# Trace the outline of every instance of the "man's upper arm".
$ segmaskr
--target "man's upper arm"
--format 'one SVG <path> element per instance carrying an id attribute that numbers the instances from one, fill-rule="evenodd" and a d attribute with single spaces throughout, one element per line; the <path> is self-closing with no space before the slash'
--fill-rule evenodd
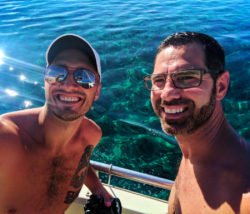
<path id="1" fill-rule="evenodd" d="M 102 131 L 100 127 L 93 121 L 89 119 L 87 119 L 87 126 L 83 128 L 83 130 L 87 130 L 86 134 L 87 140 L 88 138 L 89 143 L 95 147 L 99 142 L 102 136 Z"/>
<path id="2" fill-rule="evenodd" d="M 176 190 L 175 183 L 172 187 L 169 198 L 168 203 L 168 213 L 170 214 L 174 214 L 175 212 L 175 208 L 176 194 Z"/>
<path id="3" fill-rule="evenodd" d="M 15 124 L 11 121 L 7 119 L 0 117 L 0 154 L 5 154 L 3 153 L 9 150 L 13 149 L 13 144 L 14 144 L 19 141 L 18 134 L 18 130 Z"/>
<path id="4" fill-rule="evenodd" d="M 241 206 L 240 213 L 245 214 L 249 214 L 250 212 L 250 190 L 249 192 L 244 194 L 243 197 L 242 203 Z"/>

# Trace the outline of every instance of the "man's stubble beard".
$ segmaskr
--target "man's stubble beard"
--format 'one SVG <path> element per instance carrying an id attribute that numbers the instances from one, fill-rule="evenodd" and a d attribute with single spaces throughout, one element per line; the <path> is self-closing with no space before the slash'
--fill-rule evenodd
<path id="1" fill-rule="evenodd" d="M 84 111 L 77 111 L 71 110 L 71 107 L 64 107 L 63 109 L 59 109 L 55 106 L 51 105 L 52 104 L 47 103 L 47 107 L 48 111 L 49 114 L 53 115 L 60 120 L 67 122 L 69 122 L 77 120 L 80 118 L 84 117 L 87 111 L 88 112 L 90 108 Z"/>
<path id="2" fill-rule="evenodd" d="M 177 121 L 167 121 L 160 118 L 161 126 L 163 131 L 167 134 L 177 136 L 175 135 L 184 134 L 190 134 L 194 132 L 208 121 L 211 116 L 212 115 L 215 108 L 216 100 L 216 91 L 215 84 L 214 84 L 211 94 L 209 102 L 205 105 L 202 106 L 198 113 L 195 114 L 195 113 L 187 118 L 181 121 L 175 120 Z M 195 104 L 191 99 L 190 102 L 192 102 L 191 107 L 192 105 L 193 111 L 195 108 Z"/>
<path id="3" fill-rule="evenodd" d="M 62 114 L 55 112 L 54 113 L 55 116 L 60 119 L 67 122 L 73 121 L 78 119 L 84 116 L 86 114 L 84 113 L 75 113 L 74 111 L 70 111 L 70 109 L 65 109 L 63 114 Z M 66 114 L 65 112 L 66 110 Z"/>

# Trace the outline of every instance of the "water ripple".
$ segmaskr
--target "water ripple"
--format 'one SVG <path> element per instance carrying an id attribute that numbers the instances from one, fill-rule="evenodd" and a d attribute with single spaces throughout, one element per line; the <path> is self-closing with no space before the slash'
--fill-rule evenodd
<path id="1" fill-rule="evenodd" d="M 245 126 L 250 119 L 249 106 L 250 93 L 248 81 L 250 77 L 250 23 L 249 19 L 250 1 L 240 0 L 191 0 L 187 1 L 181 0 L 174 1 L 170 0 L 163 1 L 157 0 L 149 1 L 145 0 L 137 1 L 132 0 L 122 1 L 118 0 L 98 1 L 86 0 L 82 1 L 76 0 L 32 0 L 28 1 L 22 0 L 1 0 L 0 5 L 0 48 L 10 58 L 0 65 L 0 113 L 22 109 L 28 107 L 32 102 L 32 107 L 43 105 L 44 95 L 42 69 L 46 66 L 45 59 L 45 53 L 48 46 L 53 39 L 63 33 L 76 33 L 86 37 L 100 53 L 103 70 L 103 88 L 99 101 L 94 105 L 93 110 L 89 113 L 101 126 L 104 130 L 104 140 L 107 137 L 122 148 L 124 147 L 123 139 L 133 139 L 133 146 L 142 145 L 149 139 L 153 139 L 151 135 L 147 133 L 149 129 L 139 129 L 142 133 L 138 132 L 138 136 L 131 137 L 130 129 L 123 130 L 119 123 L 114 123 L 113 118 L 117 121 L 123 120 L 130 121 L 135 121 L 140 124 L 147 123 L 145 127 L 156 127 L 159 123 L 152 110 L 149 98 L 149 93 L 144 88 L 142 79 L 145 74 L 152 71 L 154 56 L 158 45 L 166 36 L 177 31 L 199 31 L 210 34 L 216 38 L 224 47 L 226 54 L 226 67 L 231 73 L 231 89 L 224 103 L 226 113 L 233 126 L 244 136 L 250 137 Z M 5 92 L 6 88 L 18 93 L 17 97 L 9 97 Z M 246 116 L 238 120 L 238 115 L 242 115 L 243 110 Z M 27 78 L 21 81 L 19 75 L 23 75 Z M 167 149 L 175 153 L 170 146 L 166 145 Z M 164 144 L 162 137 L 158 140 Z M 130 144 L 132 140 L 127 140 Z M 172 167 L 168 165 L 168 170 Z"/>

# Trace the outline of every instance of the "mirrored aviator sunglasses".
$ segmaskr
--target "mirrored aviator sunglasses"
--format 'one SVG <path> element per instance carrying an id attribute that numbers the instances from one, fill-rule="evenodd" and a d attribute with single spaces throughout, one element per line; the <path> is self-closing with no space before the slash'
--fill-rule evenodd
<path id="1" fill-rule="evenodd" d="M 93 88 L 96 82 L 96 78 L 95 74 L 91 71 L 84 69 L 78 69 L 73 72 L 73 77 L 75 82 L 82 87 L 86 89 L 88 89 Z M 52 84 L 58 82 L 63 82 L 67 77 L 69 73 L 67 69 L 66 68 L 53 65 L 51 65 L 46 68 L 44 72 L 44 77 L 46 81 L 50 84 Z"/>

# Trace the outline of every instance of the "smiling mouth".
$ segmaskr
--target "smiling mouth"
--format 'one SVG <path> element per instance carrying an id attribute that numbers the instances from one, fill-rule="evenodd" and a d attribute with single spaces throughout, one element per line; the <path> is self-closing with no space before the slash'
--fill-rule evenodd
<path id="1" fill-rule="evenodd" d="M 186 110 L 183 108 L 176 108 L 174 109 L 164 108 L 164 112 L 168 114 L 175 114 L 184 112 Z"/>
<path id="2" fill-rule="evenodd" d="M 73 103 L 77 103 L 81 100 L 83 100 L 79 97 L 71 96 L 67 96 L 59 95 L 57 97 L 59 101 L 66 103 L 70 103 L 68 104 Z"/>
<path id="3" fill-rule="evenodd" d="M 187 111 L 189 109 L 186 107 L 172 108 L 164 107 L 162 108 L 165 113 L 168 114 L 175 115 L 183 113 Z"/>

